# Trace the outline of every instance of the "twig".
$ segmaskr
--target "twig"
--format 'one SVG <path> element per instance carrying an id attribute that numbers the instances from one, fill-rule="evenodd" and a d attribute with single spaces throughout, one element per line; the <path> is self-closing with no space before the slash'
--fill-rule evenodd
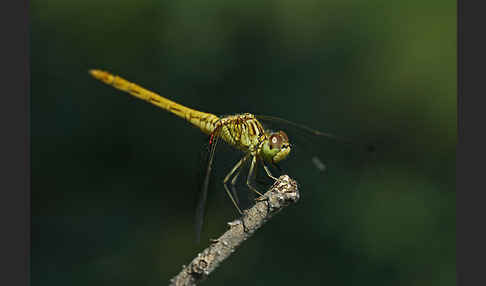
<path id="1" fill-rule="evenodd" d="M 258 199 L 256 204 L 251 208 L 244 211 L 244 215 L 239 219 L 228 223 L 230 228 L 222 235 L 218 239 L 212 240 L 212 244 L 200 253 L 192 261 L 189 265 L 183 267 L 182 271 L 170 281 L 172 286 L 181 286 L 196 285 L 207 278 L 219 265 L 223 261 L 230 256 L 241 243 L 248 238 L 268 220 L 285 207 L 299 200 L 299 193 L 296 181 L 292 180 L 288 175 L 282 175 L 262 197 Z"/>

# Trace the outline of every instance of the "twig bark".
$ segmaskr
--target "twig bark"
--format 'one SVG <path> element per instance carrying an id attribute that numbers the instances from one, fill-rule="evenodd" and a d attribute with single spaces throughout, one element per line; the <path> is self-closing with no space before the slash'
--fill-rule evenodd
<path id="1" fill-rule="evenodd" d="M 274 215 L 290 204 L 296 203 L 299 199 L 299 193 L 296 181 L 292 180 L 288 175 L 282 175 L 278 179 L 262 197 L 258 199 L 256 204 L 251 208 L 244 211 L 244 215 L 239 219 L 228 223 L 230 228 L 222 235 L 217 239 L 213 240 L 211 245 L 201 252 L 193 259 L 189 265 L 183 267 L 182 271 L 170 281 L 170 286 L 183 286 L 196 285 L 206 279 L 224 260 L 230 256 L 241 243 L 247 239 L 267 221 Z"/>

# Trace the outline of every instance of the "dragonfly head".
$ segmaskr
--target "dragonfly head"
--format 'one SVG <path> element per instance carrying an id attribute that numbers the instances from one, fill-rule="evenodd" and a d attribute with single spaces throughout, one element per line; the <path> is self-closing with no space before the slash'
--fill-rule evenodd
<path id="1" fill-rule="evenodd" d="M 262 152 L 263 158 L 267 161 L 271 162 L 276 163 L 286 158 L 290 152 L 291 148 L 288 137 L 285 132 L 281 131 L 276 132 L 271 132 L 270 135 L 263 145 Z"/>

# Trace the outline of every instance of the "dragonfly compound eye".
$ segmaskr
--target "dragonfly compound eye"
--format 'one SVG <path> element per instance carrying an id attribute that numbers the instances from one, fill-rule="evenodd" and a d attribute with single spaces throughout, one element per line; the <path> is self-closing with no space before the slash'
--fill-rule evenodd
<path id="1" fill-rule="evenodd" d="M 270 140 L 270 144 L 269 144 L 272 149 L 272 150 L 276 150 L 277 152 L 272 158 L 273 162 L 276 163 L 286 158 L 289 154 L 291 149 L 289 141 L 287 135 L 282 131 L 277 132 L 279 133 L 275 133 L 268 139 Z"/>
<path id="2" fill-rule="evenodd" d="M 281 149 L 281 148 L 286 146 L 289 145 L 289 141 L 288 137 L 286 133 L 282 131 L 278 131 L 280 132 L 273 133 L 269 138 L 269 144 L 271 149 Z"/>
<path id="3" fill-rule="evenodd" d="M 283 140 L 282 136 L 278 133 L 275 133 L 271 135 L 269 139 L 269 144 L 271 149 L 280 149 L 282 146 Z"/>

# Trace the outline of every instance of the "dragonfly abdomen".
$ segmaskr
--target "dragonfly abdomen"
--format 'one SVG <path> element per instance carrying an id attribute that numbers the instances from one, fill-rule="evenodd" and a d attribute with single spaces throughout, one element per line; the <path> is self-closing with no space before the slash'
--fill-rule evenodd
<path id="1" fill-rule="evenodd" d="M 128 93 L 135 97 L 141 99 L 168 111 L 188 121 L 192 124 L 201 129 L 204 133 L 209 134 L 214 131 L 216 122 L 221 118 L 216 115 L 195 110 L 182 105 L 168 99 L 142 87 L 119 76 L 114 75 L 108 72 L 100 70 L 91 70 L 90 72 L 93 77 L 117 89 Z"/>

